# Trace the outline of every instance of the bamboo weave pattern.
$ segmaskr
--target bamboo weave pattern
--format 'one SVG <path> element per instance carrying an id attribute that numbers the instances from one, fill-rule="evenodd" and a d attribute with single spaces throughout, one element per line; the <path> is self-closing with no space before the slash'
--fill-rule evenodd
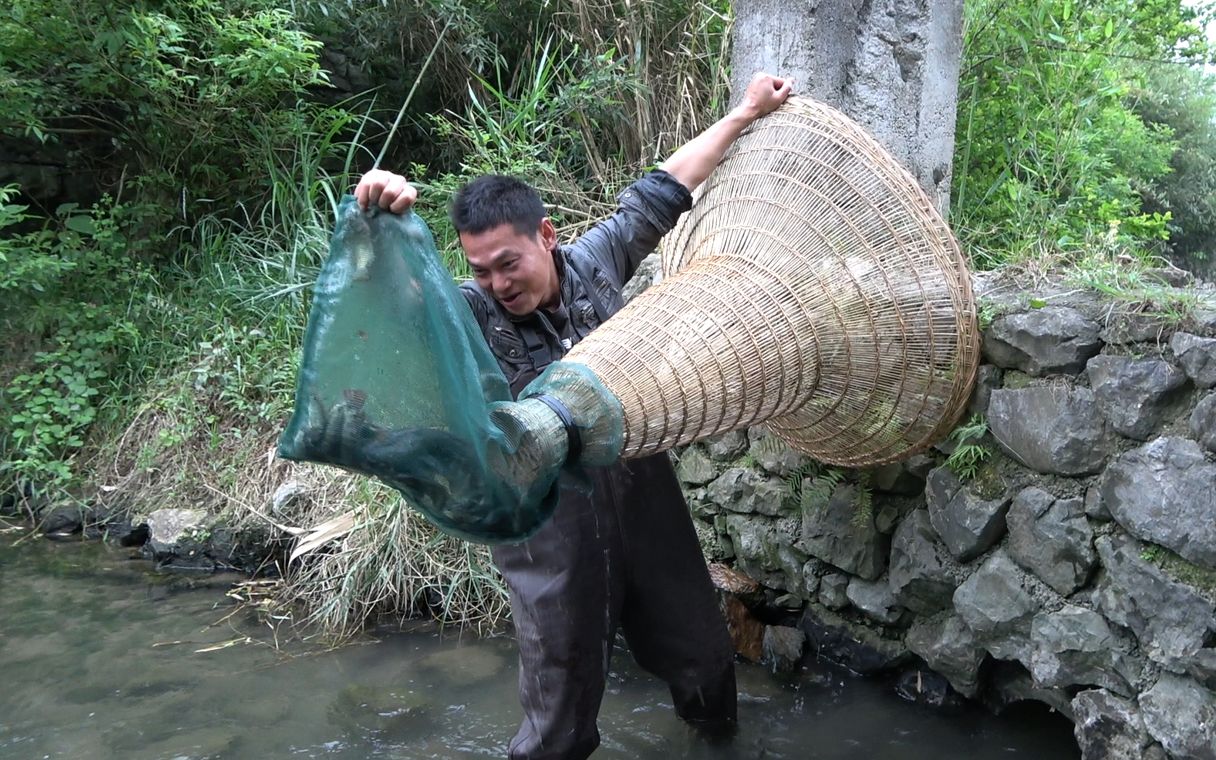
<path id="1" fill-rule="evenodd" d="M 926 449 L 951 430 L 968 401 L 979 360 L 979 335 L 968 267 L 955 239 L 917 182 L 864 130 L 835 109 L 807 98 L 792 98 L 776 112 L 756 122 L 738 141 L 700 190 L 695 204 L 664 242 L 664 278 L 574 348 L 564 360 L 587 365 L 622 404 L 625 423 L 623 457 L 639 457 L 761 422 L 793 447 L 823 462 L 854 467 L 886 463 Z"/>

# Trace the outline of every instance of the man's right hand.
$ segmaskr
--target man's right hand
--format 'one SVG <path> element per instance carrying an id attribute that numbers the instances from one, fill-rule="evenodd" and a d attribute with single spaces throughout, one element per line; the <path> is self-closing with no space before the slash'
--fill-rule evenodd
<path id="1" fill-rule="evenodd" d="M 362 208 L 367 209 L 375 205 L 392 213 L 400 214 L 412 207 L 417 197 L 417 190 L 405 180 L 403 176 L 379 169 L 373 169 L 362 176 L 354 191 L 355 198 Z"/>

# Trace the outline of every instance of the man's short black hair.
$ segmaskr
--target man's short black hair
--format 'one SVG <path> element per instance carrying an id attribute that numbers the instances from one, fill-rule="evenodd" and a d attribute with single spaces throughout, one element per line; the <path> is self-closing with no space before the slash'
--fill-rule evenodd
<path id="1" fill-rule="evenodd" d="M 500 175 L 485 175 L 470 182 L 458 191 L 453 200 L 450 210 L 450 218 L 457 232 L 480 233 L 503 224 L 510 224 L 518 234 L 534 235 L 547 214 L 538 193 L 527 183 L 517 178 Z"/>

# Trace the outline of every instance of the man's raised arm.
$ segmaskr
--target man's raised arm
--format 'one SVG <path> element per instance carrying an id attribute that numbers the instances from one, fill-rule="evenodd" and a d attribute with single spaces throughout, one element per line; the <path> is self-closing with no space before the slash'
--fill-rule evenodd
<path id="1" fill-rule="evenodd" d="M 696 189 L 709 175 L 718 164 L 727 150 L 743 131 L 757 119 L 771 112 L 784 103 L 790 94 L 792 80 L 761 73 L 753 77 L 740 103 L 724 117 L 678 149 L 660 167 L 677 179 L 691 191 Z"/>

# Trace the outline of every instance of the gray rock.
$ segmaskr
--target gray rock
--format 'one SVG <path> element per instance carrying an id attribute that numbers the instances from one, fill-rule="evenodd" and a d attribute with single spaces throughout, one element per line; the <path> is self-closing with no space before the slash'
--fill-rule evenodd
<path id="1" fill-rule="evenodd" d="M 938 708 L 960 708 L 964 704 L 957 691 L 952 688 L 948 679 L 930 669 L 918 667 L 901 672 L 895 683 L 895 692 L 900 698 L 912 703 Z"/>
<path id="2" fill-rule="evenodd" d="M 922 509 L 914 512 L 899 525 L 892 540 L 891 563 L 888 581 L 892 591 L 903 606 L 919 614 L 930 614 L 949 608 L 961 571 L 933 530 L 928 512 Z"/>
<path id="3" fill-rule="evenodd" d="M 712 523 L 695 518 L 691 521 L 706 560 L 717 561 L 733 558 L 733 546 L 728 544 L 717 532 Z"/>
<path id="4" fill-rule="evenodd" d="M 823 563 L 819 560 L 815 558 L 810 558 L 804 564 L 802 570 L 802 585 L 800 591 L 800 595 L 803 600 L 811 600 L 815 599 L 820 587 L 820 577 L 823 571 Z"/>
<path id="5" fill-rule="evenodd" d="M 959 615 L 975 633 L 979 642 L 996 658 L 1008 660 L 1018 660 L 1028 665 L 1032 646 L 1029 638 L 1031 622 L 1040 605 L 1027 589 L 1022 572 L 1004 552 L 998 549 L 981 566 L 978 570 L 958 587 L 953 598 L 954 606 Z"/>
<path id="6" fill-rule="evenodd" d="M 356 735 L 416 735 L 436 721 L 437 695 L 424 689 L 400 688 L 386 684 L 378 685 L 352 683 L 338 691 L 329 706 L 325 718 L 329 725 L 338 730 Z M 229 756 L 231 752 L 219 752 L 212 756 Z M 173 756 L 166 753 L 156 753 L 155 757 Z"/>
<path id="7" fill-rule="evenodd" d="M 1029 672 L 1018 662 L 997 659 L 992 661 L 986 670 L 985 679 L 987 687 L 982 696 L 987 705 L 998 714 L 1012 704 L 1031 701 L 1044 703 L 1072 720 L 1071 696 L 1065 689 L 1038 686 Z"/>
<path id="8" fill-rule="evenodd" d="M 908 496 L 918 495 L 923 490 L 927 473 L 933 466 L 932 458 L 922 455 L 917 455 L 905 461 L 886 465 L 869 471 L 869 484 L 873 491 Z"/>
<path id="9" fill-rule="evenodd" d="M 1059 499 L 1036 487 L 1029 487 L 1020 492 L 1014 499 L 1007 516 L 1010 537 L 1006 547 L 1014 561 L 1037 576 L 1060 594 L 1067 596 L 1087 583 L 1096 563 L 1096 553 L 1093 547 L 1093 533 L 1085 516 L 1081 499 Z"/>
<path id="10" fill-rule="evenodd" d="M 1187 377 L 1181 370 L 1160 359 L 1138 359 L 1120 356 L 1100 355 L 1091 359 L 1087 366 L 1087 373 L 1099 408 L 1115 430 L 1125 436 L 1146 441 L 1163 420 L 1186 383 Z"/>
<path id="11" fill-rule="evenodd" d="M 761 468 L 781 478 L 786 478 L 800 471 L 810 460 L 764 428 L 757 427 L 748 430 L 749 446 L 748 452 Z"/>
<path id="12" fill-rule="evenodd" d="M 1171 265 L 1147 269 L 1144 273 L 1146 280 L 1170 287 L 1176 292 L 1192 287 L 1196 279 L 1193 272 Z"/>
<path id="13" fill-rule="evenodd" d="M 1208 461 L 1197 442 L 1182 438 L 1159 438 L 1122 455 L 1108 467 L 1101 480 L 1102 499 L 1116 521 L 1135 536 L 1165 546 L 1185 558 L 1209 568 L 1216 568 L 1216 507 L 1216 465 Z"/>
<path id="14" fill-rule="evenodd" d="M 1139 664 L 1128 657 L 1131 646 L 1114 632 L 1102 616 L 1091 610 L 1073 605 L 1067 605 L 1057 612 L 1039 612 L 1031 623 L 1031 639 L 1033 646 L 1029 668 L 1036 682 L 1046 687 L 1100 686 L 1125 696 L 1134 696 L 1128 680 L 1121 674 L 1128 671 L 1135 677 L 1139 675 Z"/>
<path id="15" fill-rule="evenodd" d="M 44 534 L 52 537 L 73 534 L 79 531 L 86 520 L 85 508 L 77 504 L 58 504 L 49 506 L 38 514 L 38 529 Z"/>
<path id="16" fill-rule="evenodd" d="M 765 601 L 773 607 L 789 612 L 796 612 L 802 609 L 805 601 L 800 595 L 793 593 L 786 593 L 773 596 L 771 602 L 767 601 L 768 594 Z"/>
<path id="17" fill-rule="evenodd" d="M 1216 334 L 1216 309 L 1208 307 L 1200 306 L 1192 311 L 1190 317 L 1189 324 L 1194 331 L 1201 334 L 1208 335 Z M 1211 304 L 1215 303 L 1209 295 L 1206 303 Z"/>
<path id="18" fill-rule="evenodd" d="M 860 578 L 853 578 L 847 586 L 846 595 L 850 602 L 866 616 L 882 624 L 895 624 L 901 617 L 903 609 L 885 580 L 868 581 Z"/>
<path id="19" fill-rule="evenodd" d="M 877 531 L 872 518 L 858 519 L 855 486 L 843 483 L 836 488 L 827 504 L 815 504 L 804 491 L 802 530 L 798 548 L 841 569 L 869 580 L 874 580 L 885 571 L 890 538 Z"/>
<path id="20" fill-rule="evenodd" d="M 968 414 L 975 414 L 986 415 L 988 406 L 992 391 L 1002 386 L 1003 371 L 996 366 L 985 364 L 978 368 L 976 380 L 971 399 L 968 406 Z"/>
<path id="21" fill-rule="evenodd" d="M 1189 679 L 1165 673 L 1153 687 L 1138 697 L 1145 727 L 1150 735 L 1159 742 L 1172 757 L 1199 760 L 1216 760 L 1216 694 Z"/>
<path id="22" fill-rule="evenodd" d="M 292 507 L 307 495 L 310 490 L 306 484 L 298 480 L 290 479 L 279 485 L 273 494 L 271 508 L 274 513 L 279 514 Z"/>
<path id="23" fill-rule="evenodd" d="M 910 654 L 902 643 L 883 638 L 870 629 L 852 625 L 835 613 L 810 605 L 803 613 L 799 620 L 799 626 L 806 634 L 811 650 L 818 656 L 841 665 L 857 673 L 865 675 L 881 673 L 895 669 L 909 660 Z"/>
<path id="24" fill-rule="evenodd" d="M 1089 358 L 1097 354 L 1101 347 L 1098 325 L 1071 307 L 1048 307 L 997 318 L 984 338 L 983 353 L 991 362 L 999 367 L 1017 369 L 1035 376 L 1053 373 L 1079 373 Z"/>
<path id="25" fill-rule="evenodd" d="M 1144 750 L 1151 741 L 1135 704 L 1115 696 L 1102 689 L 1079 692 L 1071 702 L 1075 718 L 1074 733 L 1080 749 L 1082 760 L 1143 760 Z"/>
<path id="26" fill-rule="evenodd" d="M 1092 391 L 1082 388 L 1072 389 L 1039 386 L 993 391 L 988 420 L 991 433 L 1001 448 L 1028 467 L 1041 473 L 1073 476 L 1098 473 L 1114 449 L 1114 438 L 1097 406 Z"/>
<path id="27" fill-rule="evenodd" d="M 727 470 L 706 487 L 706 499 L 717 506 L 733 512 L 758 514 L 776 516 L 792 509 L 790 489 L 780 479 L 752 470 L 735 467 Z"/>
<path id="28" fill-rule="evenodd" d="M 745 431 L 735 430 L 706 440 L 702 442 L 710 458 L 718 462 L 730 462 L 743 455 L 747 449 L 748 443 Z"/>
<path id="29" fill-rule="evenodd" d="M 1216 648 L 1207 647 L 1200 650 L 1192 659 L 1186 672 L 1202 685 L 1210 689 L 1216 689 Z"/>
<path id="30" fill-rule="evenodd" d="M 924 659 L 930 668 L 947 678 L 955 690 L 967 697 L 976 697 L 979 684 L 979 668 L 986 654 L 971 630 L 959 616 L 951 614 L 930 618 L 919 618 L 913 622 L 906 635 L 906 644 L 909 650 Z"/>
<path id="31" fill-rule="evenodd" d="M 468 646 L 457 646 L 449 648 L 443 648 L 417 659 L 412 659 L 409 668 L 414 673 L 426 673 L 428 678 L 441 679 L 447 685 L 454 687 L 481 685 L 490 688 L 502 672 L 515 664 L 515 660 L 498 651 L 489 648 Z"/>
<path id="32" fill-rule="evenodd" d="M 743 572 L 773 588 L 785 590 L 799 590 L 803 584 L 802 571 L 807 559 L 806 555 L 792 545 L 797 538 L 798 522 L 796 518 L 772 518 L 748 515 L 727 515 L 723 521 L 724 527 L 733 547 L 737 567 Z"/>
<path id="33" fill-rule="evenodd" d="M 1123 313 L 1111 315 L 1107 320 L 1099 335 L 1100 339 L 1106 343 L 1123 344 L 1159 341 L 1170 329 L 1170 323 L 1160 315 L 1143 313 Z"/>
<path id="34" fill-rule="evenodd" d="M 678 479 L 685 485 L 696 486 L 705 484 L 714 480 L 717 474 L 716 468 L 713 463 L 696 445 L 686 448 L 680 455 L 676 471 Z"/>
<path id="35" fill-rule="evenodd" d="M 1104 572 L 1098 586 L 1097 603 L 1101 612 L 1111 621 L 1132 631 L 1139 641 L 1142 651 L 1152 660 L 1175 672 L 1182 672 L 1203 647 L 1216 611 L 1212 604 L 1191 588 L 1170 578 L 1156 566 L 1140 557 L 1142 546 L 1137 541 L 1113 537 L 1098 537 L 1096 544 Z"/>
<path id="36" fill-rule="evenodd" d="M 766 626 L 762 643 L 762 662 L 766 664 L 776 672 L 790 672 L 796 669 L 801 659 L 806 640 L 806 635 L 801 629 L 787 626 Z"/>
<path id="37" fill-rule="evenodd" d="M 1086 515 L 1093 520 L 1100 522 L 1111 522 L 1113 519 L 1102 498 L 1101 493 L 1101 488 L 1097 485 L 1091 485 L 1086 491 L 1084 502 L 1084 510 Z"/>
<path id="38" fill-rule="evenodd" d="M 1182 332 L 1172 335 L 1170 346 L 1186 374 L 1199 388 L 1211 388 L 1216 385 L 1216 338 L 1206 338 Z"/>
<path id="39" fill-rule="evenodd" d="M 885 534 L 891 534 L 899 524 L 921 504 L 913 500 L 905 499 L 883 499 L 881 504 L 874 516 L 875 525 L 878 531 Z"/>
<path id="40" fill-rule="evenodd" d="M 624 303 L 628 303 L 639 294 L 652 286 L 662 281 L 663 277 L 661 257 L 656 253 L 652 253 L 643 259 L 637 268 L 633 276 L 627 281 L 622 289 L 622 295 Z"/>
<path id="41" fill-rule="evenodd" d="M 927 480 L 926 497 L 929 515 L 934 528 L 954 557 L 963 563 L 980 555 L 996 542 L 1005 531 L 1005 514 L 1010 502 L 1007 496 L 994 499 L 983 499 L 963 484 L 951 470 L 943 466 L 931 471 Z"/>
<path id="42" fill-rule="evenodd" d="M 1199 402 L 1190 417 L 1189 423 L 1192 435 L 1204 445 L 1208 451 L 1216 452 L 1216 393 L 1211 393 Z"/>
<path id="43" fill-rule="evenodd" d="M 827 609 L 838 610 L 846 607 L 849 603 L 847 592 L 850 579 L 845 573 L 829 572 L 823 575 L 820 581 L 819 592 L 819 600 Z"/>
<path id="44" fill-rule="evenodd" d="M 191 539 L 206 524 L 207 514 L 204 510 L 190 509 L 161 509 L 151 513 L 147 520 L 149 532 L 148 544 L 155 555 L 173 554 L 180 542 Z"/>

